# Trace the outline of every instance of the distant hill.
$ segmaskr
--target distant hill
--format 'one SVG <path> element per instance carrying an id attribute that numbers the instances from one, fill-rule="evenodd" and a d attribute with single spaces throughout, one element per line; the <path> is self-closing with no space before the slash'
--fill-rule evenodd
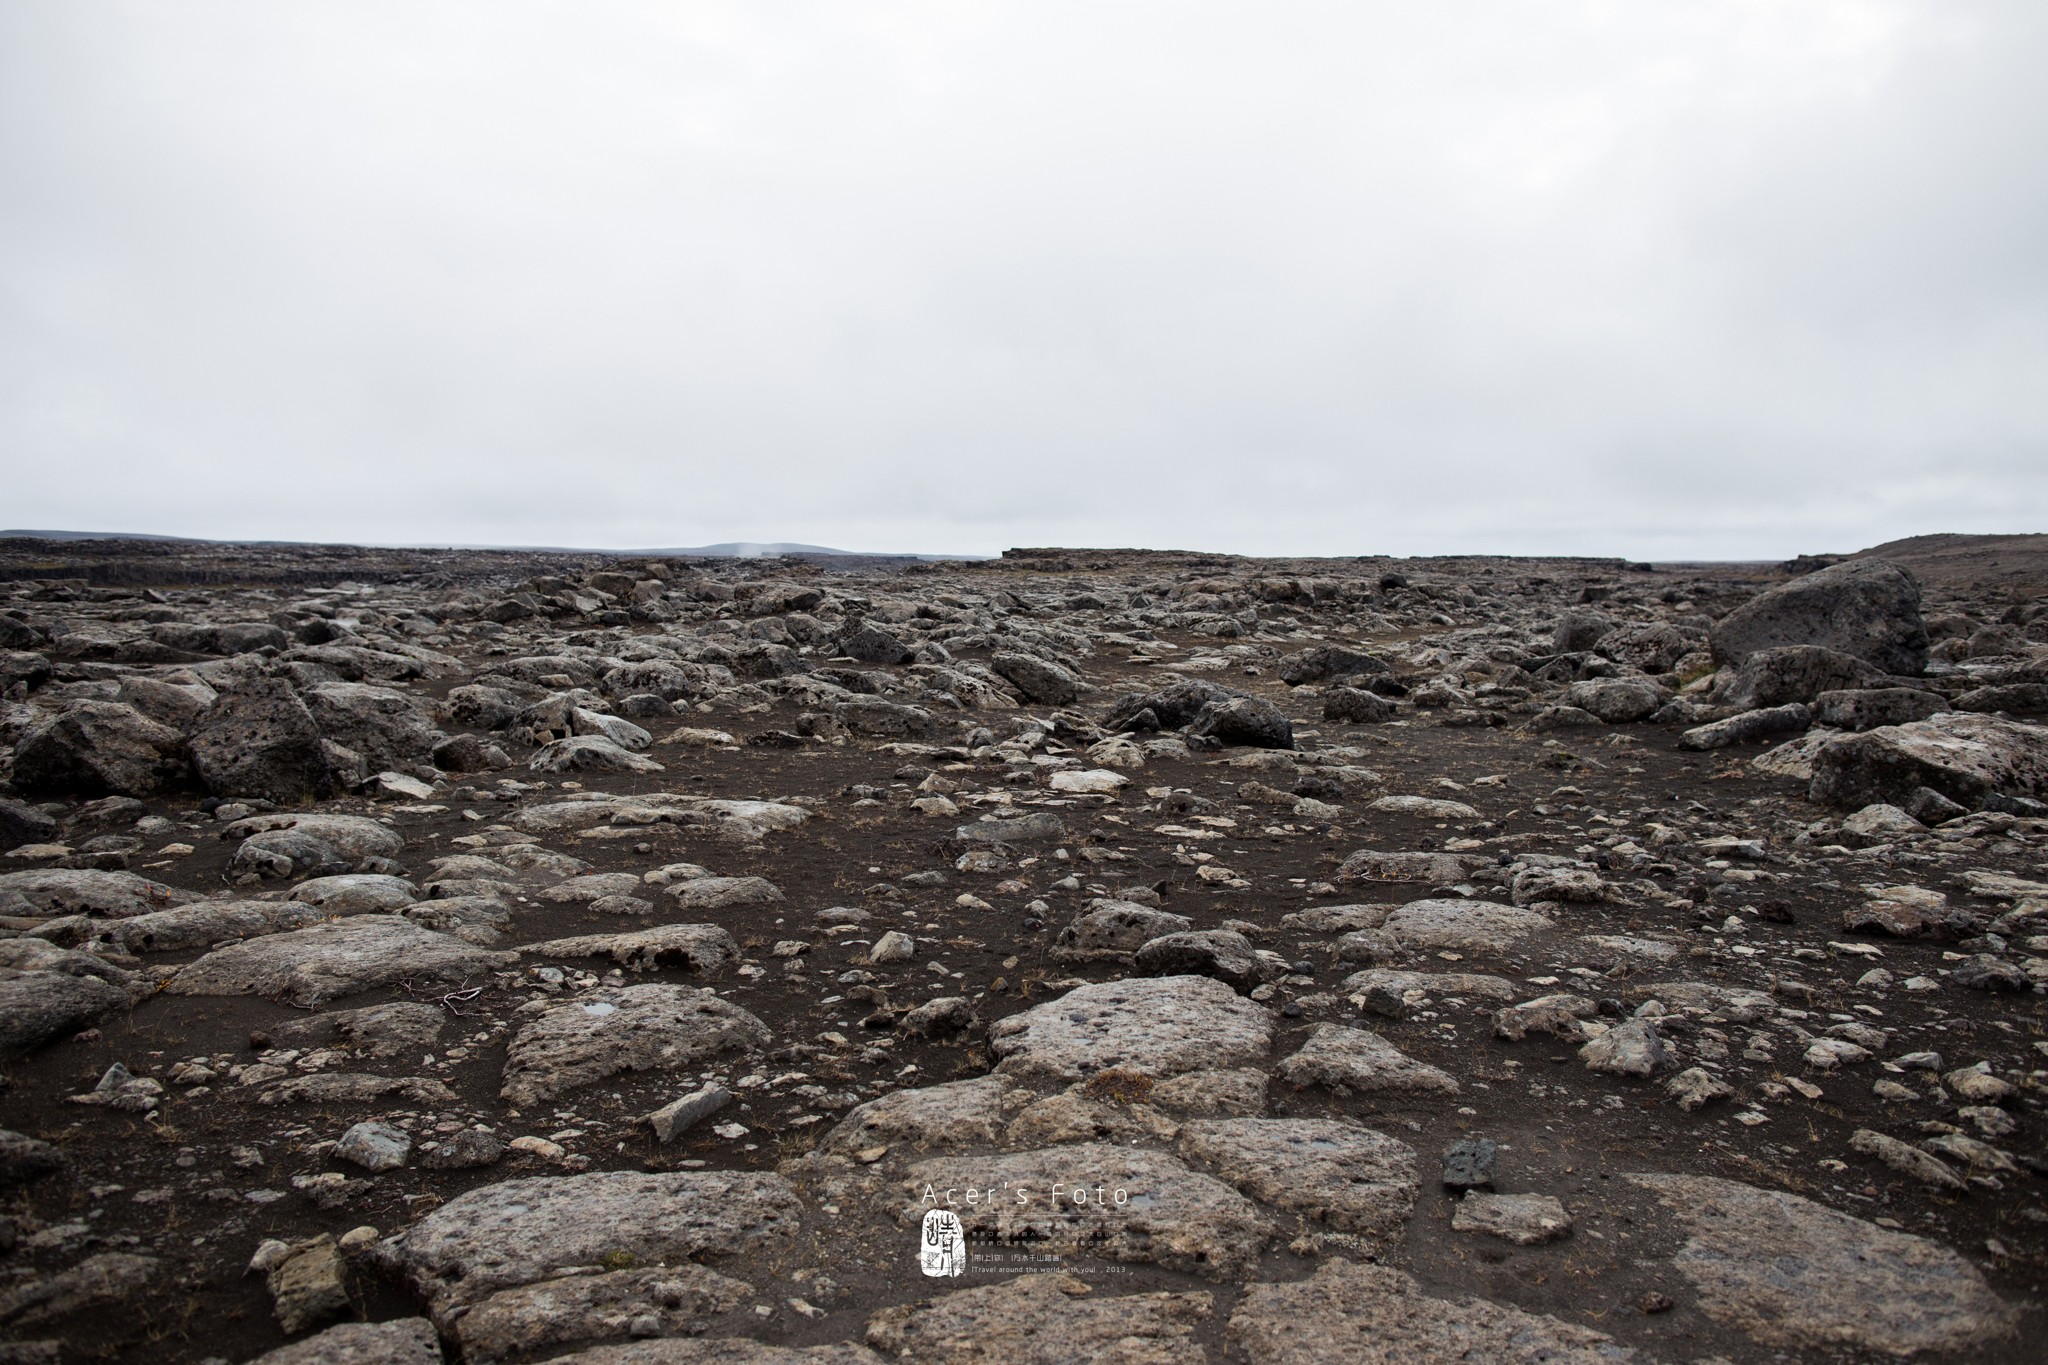
<path id="1" fill-rule="evenodd" d="M 2048 594 L 2048 534 L 2022 533 L 2001 535 L 1929 534 L 1889 542 L 1846 556 L 1853 559 L 1883 558 L 1906 566 L 1924 581 L 1952 589 L 2009 589 L 2032 595 Z"/>
<path id="2" fill-rule="evenodd" d="M 140 533 L 62 531 L 58 530 L 10 529 L 0 531 L 0 539 L 25 539 L 59 541 L 114 540 L 159 541 L 192 544 L 234 543 L 238 542 L 214 542 L 196 538 Z"/>
<path id="3" fill-rule="evenodd" d="M 917 560 L 979 558 L 986 556 L 851 551 L 801 543 L 726 542 L 707 546 L 634 549 L 593 549 L 589 547 L 472 544 L 387 547 L 408 549 L 435 548 L 496 551 L 624 555 L 629 556 L 763 558 L 786 556 L 903 559 Z M 242 545 L 276 547 L 315 543 L 269 540 L 216 540 L 145 533 L 20 529 L 0 530 L 0 539 L 26 539 L 59 542 L 106 540 L 144 541 L 200 545 Z"/>

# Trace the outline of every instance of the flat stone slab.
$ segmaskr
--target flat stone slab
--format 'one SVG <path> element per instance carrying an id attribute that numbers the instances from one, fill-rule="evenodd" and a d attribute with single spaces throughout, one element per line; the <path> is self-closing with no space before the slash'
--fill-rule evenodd
<path id="1" fill-rule="evenodd" d="M 1457 1300 L 1430 1297 L 1410 1276 L 1391 1268 L 1332 1259 L 1303 1282 L 1249 1285 L 1227 1325 L 1225 1345 L 1244 1352 L 1254 1365 L 1534 1365 L 1616 1365 L 1637 1359 L 1634 1352 L 1597 1331 L 1474 1297 Z"/>
<path id="2" fill-rule="evenodd" d="M 504 1064 L 502 1098 L 515 1105 L 529 1105 L 622 1072 L 675 1067 L 721 1053 L 750 1050 L 768 1044 L 772 1035 L 758 1017 L 706 990 L 671 983 L 580 992 L 575 998 L 549 1004 L 513 1038 Z"/>
<path id="3" fill-rule="evenodd" d="M 258 995 L 305 1007 L 405 980 L 462 984 L 517 962 L 517 954 L 483 949 L 455 937 L 429 931 L 400 916 L 362 915 L 222 947 L 181 968 L 165 987 L 173 994 L 213 996 Z"/>
<path id="4" fill-rule="evenodd" d="M 918 1226 L 930 1208 L 951 1208 L 960 1218 L 971 1247 L 985 1240 L 1124 1262 L 1149 1263 L 1219 1279 L 1245 1274 L 1276 1231 L 1273 1223 L 1257 1206 L 1222 1181 L 1196 1172 L 1171 1155 L 1118 1145 L 1087 1143 L 1003 1155 L 936 1158 L 910 1167 L 900 1186 L 898 1217 L 907 1226 Z"/>
<path id="5" fill-rule="evenodd" d="M 696 1320 L 730 1311 L 754 1296 L 753 1286 L 698 1265 L 688 1264 L 566 1276 L 502 1291 L 475 1305 L 455 1323 L 455 1334 L 470 1365 L 492 1365 L 543 1350 L 626 1336 L 687 1335 Z"/>
<path id="6" fill-rule="evenodd" d="M 1446 950 L 1478 955 L 1500 955 L 1516 950 L 1535 932 L 1555 927 L 1552 920 L 1532 910 L 1477 900 L 1434 899 L 1414 902 L 1396 909 L 1378 928 L 1344 935 L 1337 942 L 1338 953 L 1358 959 L 1381 961 Z"/>
<path id="7" fill-rule="evenodd" d="M 1006 1133 L 1006 1141 L 1014 1146 L 1039 1147 L 1070 1141 L 1111 1141 L 1172 1140 L 1179 1132 L 1179 1124 L 1148 1104 L 1091 1097 L 1078 1086 L 1033 1102 L 1016 1117 Z"/>
<path id="8" fill-rule="evenodd" d="M 42 917 L 81 914 L 113 918 L 127 918 L 167 909 L 193 901 L 195 895 L 129 872 L 83 869 L 39 869 L 0 874 L 0 915 Z"/>
<path id="9" fill-rule="evenodd" d="M 351 860 L 373 857 L 395 857 L 404 847 L 404 838 L 397 830 L 369 817 L 317 812 L 282 812 L 247 817 L 227 825 L 219 836 L 224 840 L 247 840 L 266 833 L 289 830 L 311 838 L 329 847 L 335 853 Z"/>
<path id="10" fill-rule="evenodd" d="M 772 1345 L 742 1337 L 705 1339 L 682 1337 L 604 1346 L 553 1358 L 547 1365 L 885 1365 L 884 1358 L 857 1343 L 839 1343 L 800 1348 Z"/>
<path id="11" fill-rule="evenodd" d="M 431 1049 L 450 1018 L 443 1009 L 425 1003 L 400 1001 L 354 1009 L 324 1012 L 306 1018 L 285 1020 L 271 1029 L 273 1037 L 283 1042 L 318 1045 L 343 1043 L 365 1057 L 382 1058 Z"/>
<path id="12" fill-rule="evenodd" d="M 374 1323 L 341 1323 L 309 1338 L 283 1346 L 254 1359 L 249 1365 L 440 1365 L 443 1359 L 436 1330 L 427 1318 L 410 1318 Z"/>
<path id="13" fill-rule="evenodd" d="M 1263 1006 L 1244 999 L 1225 983 L 1195 975 L 1092 984 L 995 1023 L 990 1046 L 1000 1061 L 997 1069 L 1007 1075 L 1071 1082 L 1110 1068 L 1132 1070 L 1156 1077 L 1262 1061 L 1271 1047 L 1272 1013 Z"/>
<path id="14" fill-rule="evenodd" d="M 311 927 L 332 918 L 329 911 L 311 904 L 289 902 L 223 901 L 186 905 L 107 922 L 96 929 L 98 938 L 132 953 L 185 951 L 235 939 L 246 939 Z"/>
<path id="15" fill-rule="evenodd" d="M 757 1172 L 691 1172 L 656 1174 L 614 1171 L 581 1175 L 510 1180 L 471 1190 L 433 1211 L 410 1228 L 376 1245 L 375 1256 L 385 1267 L 403 1276 L 445 1326 L 453 1308 L 476 1304 L 499 1292 L 558 1278 L 566 1269 L 604 1264 L 607 1257 L 628 1256 L 641 1265 L 725 1259 L 766 1252 L 795 1241 L 802 1211 L 793 1187 L 779 1175 Z"/>
<path id="16" fill-rule="evenodd" d="M 993 1075 L 890 1093 L 852 1109 L 825 1137 L 820 1149 L 831 1154 L 850 1154 L 882 1146 L 906 1145 L 916 1150 L 962 1146 L 991 1145 L 999 1141 L 1009 1117 L 1004 1098 L 1012 1089 L 1004 1076 Z"/>
<path id="17" fill-rule="evenodd" d="M 713 924 L 666 924 L 639 931 L 571 937 L 524 946 L 520 953 L 545 957 L 603 956 L 634 969 L 675 965 L 697 973 L 711 974 L 740 957 L 739 947 L 728 931 Z"/>
<path id="18" fill-rule="evenodd" d="M 1280 1079 L 1298 1086 L 1321 1085 L 1342 1093 L 1370 1093 L 1456 1094 L 1459 1084 L 1445 1072 L 1408 1056 L 1376 1033 L 1340 1024 L 1319 1024 L 1300 1050 L 1281 1062 L 1276 1072 Z"/>
<path id="19" fill-rule="evenodd" d="M 1188 1293 L 1096 1294 L 1085 1281 L 1069 1273 L 1032 1274 L 880 1310 L 868 1319 L 867 1343 L 890 1355 L 913 1361 L 979 1362 L 989 1365 L 1068 1365 L 1081 1361 L 1105 1361 L 1120 1365 L 1182 1365 L 1203 1355 L 1191 1333 L 1213 1315 L 1213 1297 L 1206 1290 Z"/>
<path id="20" fill-rule="evenodd" d="M 1387 1241 L 1398 1236 L 1412 1213 L 1418 1190 L 1414 1149 L 1390 1137 L 1344 1120 L 1240 1118 L 1189 1122 L 1183 1126 L 1178 1147 L 1182 1155 L 1217 1172 L 1240 1191 L 1270 1205 L 1295 1211 L 1338 1230 Z"/>
<path id="21" fill-rule="evenodd" d="M 604 873 L 574 876 L 537 892 L 539 898 L 553 904 L 586 904 L 611 896 L 632 896 L 645 888 L 641 877 L 632 873 Z"/>
<path id="22" fill-rule="evenodd" d="M 1537 1245 L 1569 1235 L 1573 1222 L 1561 1202 L 1553 1196 L 1538 1194 L 1501 1194 L 1473 1191 L 1465 1196 L 1453 1210 L 1452 1225 L 1453 1231 L 1490 1234 L 1520 1245 Z"/>
<path id="23" fill-rule="evenodd" d="M 714 876 L 690 879 L 671 884 L 665 893 L 675 901 L 677 909 L 688 911 L 712 911 L 739 906 L 783 903 L 785 895 L 771 882 L 758 876 L 728 877 Z"/>
<path id="24" fill-rule="evenodd" d="M 1197 1116 L 1257 1116 L 1266 1113 L 1269 1078 L 1265 1072 L 1251 1068 L 1190 1071 L 1161 1081 L 1146 1094 L 1147 1103 L 1169 1112 Z"/>
<path id="25" fill-rule="evenodd" d="M 289 900 L 317 906 L 330 915 L 346 915 L 393 912 L 420 899 L 419 887 L 404 878 L 381 874 L 340 874 L 309 879 L 294 887 Z"/>
<path id="26" fill-rule="evenodd" d="M 1515 983 L 1499 976 L 1470 973 L 1437 973 L 1376 968 L 1355 973 L 1345 979 L 1343 988 L 1347 994 L 1363 994 L 1379 986 L 1401 995 L 1416 989 L 1437 997 L 1453 996 L 1506 1001 L 1513 1000 L 1521 990 Z"/>
<path id="27" fill-rule="evenodd" d="M 1636 1173 L 1626 1178 L 1652 1191 L 1692 1236 L 1672 1260 L 1699 1293 L 1700 1310 L 1768 1345 L 1801 1349 L 1852 1347 L 1904 1355 L 1923 1350 L 1958 1350 L 2005 1336 L 2014 1329 L 2019 1315 L 1992 1292 L 1974 1265 L 1932 1240 L 1882 1228 L 1791 1194 L 1710 1177 Z"/>

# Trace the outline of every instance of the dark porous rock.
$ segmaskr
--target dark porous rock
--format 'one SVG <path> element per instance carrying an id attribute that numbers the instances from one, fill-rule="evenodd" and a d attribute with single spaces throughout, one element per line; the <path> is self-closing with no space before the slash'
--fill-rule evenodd
<path id="1" fill-rule="evenodd" d="M 278 677 L 256 677 L 220 694 L 194 722 L 190 742 L 193 764 L 201 781 L 213 794 L 225 797 L 254 796 L 285 804 L 328 796 L 334 785 L 320 727 L 288 682 Z"/>
<path id="2" fill-rule="evenodd" d="M 52 1174 L 64 1166 L 62 1150 L 48 1142 L 10 1130 L 0 1129 L 0 1188 L 11 1189 Z"/>
<path id="3" fill-rule="evenodd" d="M 860 628 L 841 637 L 837 646 L 839 654 L 867 663 L 891 665 L 902 665 L 910 662 L 914 651 L 896 636 L 871 624 L 863 624 Z"/>
<path id="4" fill-rule="evenodd" d="M 1585 610 L 1573 610 L 1565 613 L 1555 631 L 1552 646 L 1553 653 L 1561 655 L 1583 653 L 1590 650 L 1608 633 L 1614 629 L 1617 623 L 1612 617 L 1600 612 Z"/>
<path id="5" fill-rule="evenodd" d="M 491 1166 L 503 1159 L 508 1145 L 494 1132 L 471 1128 L 463 1130 L 444 1140 L 431 1150 L 420 1152 L 418 1165 L 431 1170 L 458 1170 Z"/>
<path id="6" fill-rule="evenodd" d="M 1394 702 L 1373 692 L 1356 688 L 1336 686 L 1325 690 L 1322 699 L 1323 720 L 1354 724 L 1377 724 L 1393 719 L 1399 710 Z"/>
<path id="7" fill-rule="evenodd" d="M 1390 665 L 1374 655 L 1334 645 L 1320 645 L 1287 656 L 1280 661 L 1277 672 L 1282 681 L 1295 686 L 1326 681 L 1335 678 L 1387 673 L 1391 671 Z"/>
<path id="8" fill-rule="evenodd" d="M 1028 702 L 1044 705 L 1070 705 L 1078 699 L 1082 688 L 1081 680 L 1071 671 L 1052 661 L 1019 652 L 1001 652 L 991 656 L 990 667 L 1019 691 Z"/>
<path id="9" fill-rule="evenodd" d="M 1282 970 L 1263 962 L 1245 935 L 1227 929 L 1173 932 L 1145 942 L 1135 953 L 1134 966 L 1140 976 L 1166 976 L 1199 975 L 1222 981 L 1241 992 L 1249 992 L 1267 978 L 1280 975 Z"/>
<path id="10" fill-rule="evenodd" d="M 1442 1158 L 1442 1185 L 1451 1189 L 1491 1188 L 1496 1174 L 1498 1147 L 1492 1139 L 1479 1137 L 1456 1141 L 1444 1151 Z"/>
<path id="11" fill-rule="evenodd" d="M 35 794 L 99 796 L 110 794 L 147 797 L 182 785 L 190 778 L 190 755 L 182 735 L 125 704 L 111 701 L 78 701 L 31 728 L 17 744 L 12 779 L 21 790 Z"/>
<path id="12" fill-rule="evenodd" d="M 1669 673 L 1684 657 L 1704 649 L 1705 641 L 1701 633 L 1669 624 L 1624 624 L 1604 634 L 1593 649 L 1600 656 L 1651 674 Z"/>
<path id="13" fill-rule="evenodd" d="M 1090 911 L 1063 928 L 1054 941 L 1051 956 L 1055 962 L 1074 964 L 1096 961 L 1128 961 L 1140 948 L 1153 939 L 1194 928 L 1191 920 L 1184 916 L 1134 903 L 1107 900 L 1094 902 Z"/>
<path id="14" fill-rule="evenodd" d="M 1209 703 L 1186 728 L 1190 739 L 1210 740 L 1219 745 L 1288 750 L 1296 748 L 1291 720 L 1272 703 L 1259 698 L 1236 697 Z"/>
<path id="15" fill-rule="evenodd" d="M 2030 991 L 2033 987 L 2032 979 L 2018 967 L 1989 954 L 1976 954 L 1955 965 L 1951 972 L 1951 979 L 1957 984 L 1967 988 L 1987 991 L 2017 993 Z"/>
<path id="16" fill-rule="evenodd" d="M 325 738 L 360 755 L 373 771 L 410 768 L 428 762 L 435 747 L 445 738 L 418 703 L 405 693 L 369 684 L 343 682 L 309 688 L 304 700 Z"/>
<path id="17" fill-rule="evenodd" d="M 1710 647 L 1717 663 L 1740 663 L 1758 650 L 1791 645 L 1818 645 L 1860 658 L 1894 675 L 1917 676 L 1927 667 L 1929 640 L 1920 611 L 1922 588 L 1910 572 L 1886 560 L 1849 560 L 1767 590 L 1718 621 L 1710 634 Z"/>
<path id="18" fill-rule="evenodd" d="M 832 705 L 832 717 L 845 730 L 854 734 L 889 739 L 909 739 L 930 743 L 938 738 L 937 722 L 932 713 L 923 707 L 903 705 L 876 698 L 860 697 Z"/>
<path id="19" fill-rule="evenodd" d="M 114 984 L 94 976 L 73 975 L 62 971 L 24 971 L 0 967 L 0 1058 L 19 1055 L 75 1032 L 132 1003 L 131 994 Z"/>
<path id="20" fill-rule="evenodd" d="M 1574 683 L 1565 693 L 1563 705 L 1582 709 L 1610 725 L 1645 720 L 1668 702 L 1672 694 L 1651 679 L 1638 677 L 1597 679 Z"/>
<path id="21" fill-rule="evenodd" d="M 2048 711 L 2048 682 L 2027 682 L 1974 688 L 1960 694 L 1953 700 L 1954 709 L 1962 711 L 2036 713 Z"/>
<path id="22" fill-rule="evenodd" d="M 1170 730 L 1187 726 L 1210 704 L 1229 700 L 1233 694 L 1221 685 L 1191 678 L 1149 693 L 1129 695 L 1119 698 L 1104 721 L 1104 729 L 1112 731 L 1135 729 Z"/>
<path id="23" fill-rule="evenodd" d="M 54 842 L 58 835 L 58 826 L 55 820 L 36 808 L 17 801 L 0 799 L 0 852 L 5 852 L 26 844 L 40 844 Z"/>

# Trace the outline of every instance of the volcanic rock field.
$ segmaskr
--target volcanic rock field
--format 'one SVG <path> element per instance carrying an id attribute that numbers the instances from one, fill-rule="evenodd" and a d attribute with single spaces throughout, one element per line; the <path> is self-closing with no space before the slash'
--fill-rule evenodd
<path id="1" fill-rule="evenodd" d="M 11 540 L 0 559 L 0 1362 L 731 1362 L 1513 1362 L 2038 1361 L 2048 1354 L 2048 583 L 1924 548 L 1768 566 L 1492 558 L 1271 560 L 1147 551 L 1014 550 L 995 560 L 741 559 Z"/>

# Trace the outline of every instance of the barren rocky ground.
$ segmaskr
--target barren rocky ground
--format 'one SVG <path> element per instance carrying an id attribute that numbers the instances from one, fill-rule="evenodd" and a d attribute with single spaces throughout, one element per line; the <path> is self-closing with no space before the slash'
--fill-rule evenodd
<path id="1" fill-rule="evenodd" d="M 2048 618 L 2035 546 L 1937 547 L 1946 570 L 1916 579 L 1911 554 L 1772 568 L 1491 559 L 1269 561 L 1132 551 L 1020 550 L 988 563 L 816 562 L 19 542 L 0 545 L 0 1337 L 0 1361 L 1517 1361 L 2040 1360 L 2047 1270 Z"/>

